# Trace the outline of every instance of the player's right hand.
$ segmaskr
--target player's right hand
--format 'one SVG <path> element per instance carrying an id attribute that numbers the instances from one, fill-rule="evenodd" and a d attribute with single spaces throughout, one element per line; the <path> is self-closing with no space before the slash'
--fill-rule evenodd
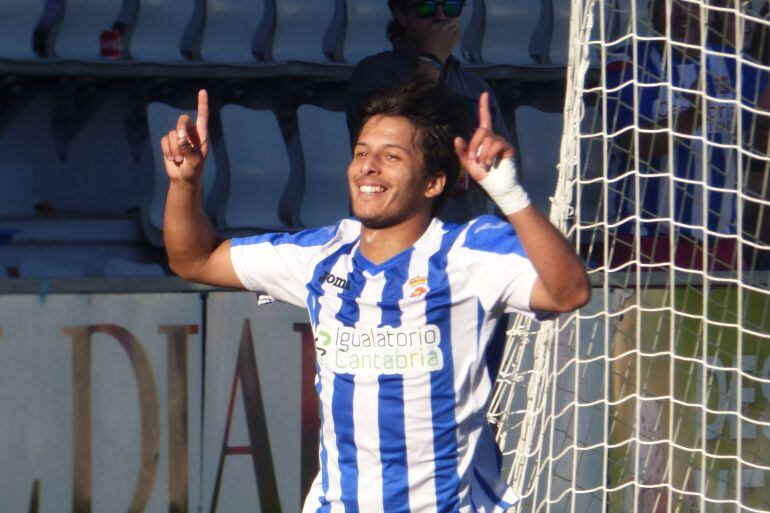
<path id="1" fill-rule="evenodd" d="M 208 98 L 206 90 L 200 90 L 198 96 L 197 118 L 194 126 L 189 116 L 183 115 L 179 117 L 176 128 L 163 137 L 160 142 L 163 155 L 165 168 L 171 182 L 178 182 L 195 183 L 199 181 L 203 173 L 205 161 L 208 155 L 210 147 L 208 136 L 208 121 L 209 113 Z"/>

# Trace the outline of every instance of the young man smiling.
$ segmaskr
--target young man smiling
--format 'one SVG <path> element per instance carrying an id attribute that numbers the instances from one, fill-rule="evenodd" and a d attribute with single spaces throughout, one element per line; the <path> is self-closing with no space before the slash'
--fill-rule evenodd
<path id="1" fill-rule="evenodd" d="M 469 142 L 455 136 L 465 111 L 443 89 L 412 83 L 373 98 L 363 110 L 363 123 L 347 173 L 354 218 L 341 220 L 337 225 L 293 234 L 269 234 L 219 243 L 201 205 L 201 177 L 208 150 L 208 96 L 201 90 L 196 126 L 185 115 L 162 141 L 170 183 L 163 229 L 171 266 L 180 276 L 199 282 L 267 292 L 278 299 L 307 308 L 316 338 L 318 364 L 316 386 L 321 404 L 320 471 L 306 499 L 304 513 L 342 511 L 401 513 L 505 511 L 517 498 L 500 477 L 499 454 L 484 416 L 494 377 L 488 371 L 484 354 L 502 312 L 567 312 L 586 303 L 590 292 L 583 266 L 566 240 L 531 204 L 515 177 L 512 146 L 493 132 L 487 94 L 480 97 L 480 125 Z M 483 216 L 463 225 L 446 225 L 436 217 L 462 165 L 485 189 L 509 219 Z"/>
<path id="2" fill-rule="evenodd" d="M 387 28 L 387 35 L 393 49 L 363 58 L 355 67 L 348 83 L 346 98 L 346 117 L 351 138 L 355 139 L 362 125 L 361 108 L 371 95 L 385 88 L 395 86 L 417 78 L 434 82 L 461 99 L 472 116 L 474 126 L 478 126 L 478 98 L 484 92 L 489 93 L 493 132 L 507 140 L 511 138 L 490 86 L 476 74 L 462 67 L 460 61 L 451 55 L 461 40 L 460 17 L 465 7 L 466 0 L 382 0 L 387 2 L 393 17 Z M 490 206 L 482 190 L 463 176 L 448 205 L 442 212 L 441 218 L 446 221 L 464 222 L 490 212 Z"/>

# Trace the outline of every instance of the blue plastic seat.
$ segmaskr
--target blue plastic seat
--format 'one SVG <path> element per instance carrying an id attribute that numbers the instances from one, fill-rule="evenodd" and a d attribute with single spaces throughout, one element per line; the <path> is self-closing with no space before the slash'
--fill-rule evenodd
<path id="1" fill-rule="evenodd" d="M 280 62 L 294 61 L 307 62 L 328 62 L 336 58 L 335 53 L 336 39 L 343 36 L 339 33 L 330 33 L 334 28 L 341 25 L 339 18 L 343 14 L 339 5 L 340 0 L 277 0 L 275 4 L 275 23 L 273 39 L 270 51 L 273 61 Z"/>
<path id="2" fill-rule="evenodd" d="M 228 163 L 226 200 L 219 207 L 218 228 L 225 230 L 249 229 L 286 230 L 287 226 L 283 223 L 279 214 L 282 197 L 288 184 L 291 172 L 289 152 L 276 116 L 271 109 L 254 109 L 235 104 L 227 104 L 221 108 L 221 118 L 224 144 L 227 150 Z"/>
<path id="3" fill-rule="evenodd" d="M 141 0 L 137 18 L 130 38 L 129 51 L 132 58 L 139 61 L 160 62 L 182 62 L 187 60 L 183 53 L 183 39 L 194 39 L 189 32 L 195 28 L 196 5 L 193 1 L 181 2 L 172 2 L 165 0 Z"/>
<path id="4" fill-rule="evenodd" d="M 54 47 L 56 56 L 61 59 L 74 60 L 93 60 L 100 59 L 100 35 L 102 31 L 110 29 L 120 13 L 123 0 L 67 0 L 63 17 L 56 36 Z"/>
<path id="5" fill-rule="evenodd" d="M 558 176 L 559 151 L 561 140 L 563 121 L 562 113 L 551 113 L 543 112 L 529 106 L 519 106 L 515 112 L 515 120 L 519 154 L 524 185 L 532 201 L 540 211 L 547 215 L 550 210 L 550 199 L 554 194 Z"/>
<path id="6" fill-rule="evenodd" d="M 304 171 L 305 183 L 300 218 L 303 226 L 316 227 L 334 224 L 342 218 L 349 216 L 349 197 L 347 175 L 347 170 L 351 159 L 351 155 L 348 131 L 344 112 L 328 110 L 311 104 L 305 104 L 298 107 L 297 118 L 304 162 Z"/>
<path id="7" fill-rule="evenodd" d="M 255 63 L 255 57 L 253 51 L 254 38 L 263 21 L 266 11 L 266 0 L 207 0 L 207 14 L 203 31 L 201 47 L 201 55 L 203 60 L 220 63 Z"/>
<path id="8" fill-rule="evenodd" d="M 33 59 L 38 57 L 33 51 L 32 42 L 33 32 L 41 16 L 45 4 L 44 0 L 2 0 L 2 16 L 0 16 L 0 58 L 7 59 Z"/>

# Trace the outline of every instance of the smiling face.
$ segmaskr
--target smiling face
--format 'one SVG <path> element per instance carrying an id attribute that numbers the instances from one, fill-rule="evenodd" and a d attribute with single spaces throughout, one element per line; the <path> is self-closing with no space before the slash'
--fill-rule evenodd
<path id="1" fill-rule="evenodd" d="M 445 178 L 443 173 L 428 175 L 425 170 L 424 158 L 419 145 L 420 135 L 410 121 L 403 117 L 379 115 L 370 118 L 364 125 L 355 144 L 353 158 L 348 169 L 349 186 L 353 213 L 365 227 L 375 229 L 387 228 L 415 220 L 422 222 L 430 219 L 433 202 L 443 189 Z"/>

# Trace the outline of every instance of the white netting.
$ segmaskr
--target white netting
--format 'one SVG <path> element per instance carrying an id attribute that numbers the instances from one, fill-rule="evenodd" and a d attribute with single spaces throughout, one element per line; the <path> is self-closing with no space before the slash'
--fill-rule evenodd
<path id="1" fill-rule="evenodd" d="M 770 116 L 770 24 L 768 0 L 572 0 L 571 41 L 559 179 L 550 219 L 572 238 L 587 263 L 594 287 L 591 303 L 579 312 L 539 326 L 517 318 L 489 413 L 497 427 L 509 480 L 523 496 L 512 512 L 770 512 L 770 160 L 768 156 Z"/>

